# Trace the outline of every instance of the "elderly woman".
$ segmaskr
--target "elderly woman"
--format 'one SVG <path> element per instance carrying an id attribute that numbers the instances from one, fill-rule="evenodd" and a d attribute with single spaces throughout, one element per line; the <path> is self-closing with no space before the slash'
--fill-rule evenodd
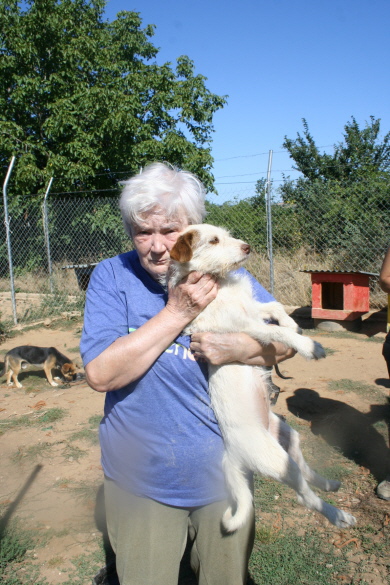
<path id="1" fill-rule="evenodd" d="M 254 519 L 236 533 L 228 535 L 221 532 L 221 517 L 228 503 L 222 468 L 223 442 L 208 396 L 207 361 L 218 364 L 236 361 L 255 365 L 270 366 L 293 355 L 292 351 L 277 343 L 264 347 L 245 334 L 215 334 L 204 332 L 187 338 L 180 333 L 218 294 L 217 286 L 212 276 L 193 273 L 168 292 L 163 286 L 172 248 L 181 231 L 190 224 L 201 223 L 205 215 L 203 186 L 195 176 L 162 163 L 153 163 L 124 184 L 120 205 L 125 228 L 133 242 L 135 250 L 103 261 L 95 268 L 88 288 L 81 348 L 88 383 L 95 390 L 106 393 L 104 416 L 100 426 L 100 437 L 105 484 L 106 511 L 109 537 L 116 556 L 118 575 L 121 585 L 173 585 L 177 583 L 180 563 L 188 537 L 192 541 L 191 563 L 200 584 L 219 585 L 237 585 L 246 583 L 248 559 L 253 545 Z M 258 300 L 265 303 L 274 299 L 254 278 L 253 284 Z"/>

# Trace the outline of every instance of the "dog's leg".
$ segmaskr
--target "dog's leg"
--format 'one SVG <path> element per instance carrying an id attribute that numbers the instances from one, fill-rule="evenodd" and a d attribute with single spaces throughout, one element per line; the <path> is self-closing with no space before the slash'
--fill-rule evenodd
<path id="1" fill-rule="evenodd" d="M 263 320 L 269 321 L 276 320 L 281 327 L 285 327 L 290 329 L 298 333 L 301 333 L 301 329 L 297 324 L 286 312 L 282 304 L 274 302 L 267 303 L 261 304 L 261 312 Z"/>
<path id="2" fill-rule="evenodd" d="M 22 384 L 19 382 L 18 377 L 19 372 L 20 374 L 21 366 L 21 362 L 17 360 L 12 357 L 13 358 L 10 358 L 6 359 L 6 368 L 8 369 L 7 378 L 7 385 L 12 385 L 11 381 L 11 377 L 14 383 L 17 388 L 22 388 Z"/>
<path id="3" fill-rule="evenodd" d="M 276 326 L 272 326 L 264 324 L 257 324 L 256 327 L 245 327 L 244 333 L 246 333 L 251 337 L 258 340 L 261 344 L 269 344 L 273 342 L 280 342 L 296 351 L 301 355 L 307 359 L 317 359 L 324 358 L 326 354 L 321 344 L 313 340 L 309 337 L 302 336 L 292 330 L 285 327 Z"/>
<path id="4" fill-rule="evenodd" d="M 55 382 L 54 381 L 52 377 L 51 368 L 49 364 L 47 363 L 45 363 L 43 368 L 49 383 L 50 383 L 50 385 L 54 387 L 58 386 L 59 385 Z"/>
<path id="5" fill-rule="evenodd" d="M 21 388 L 23 387 L 21 383 L 19 382 L 18 377 L 17 377 L 20 371 L 20 368 L 16 368 L 16 366 L 14 369 L 10 369 L 8 375 L 7 379 L 7 383 L 8 385 L 12 385 L 10 379 L 11 381 L 11 376 L 14 383 L 17 388 Z"/>
<path id="6" fill-rule="evenodd" d="M 341 528 L 352 526 L 356 523 L 356 519 L 351 515 L 325 502 L 312 491 L 309 486 L 296 462 L 288 454 L 274 437 L 259 424 L 255 425 L 249 424 L 245 427 L 232 425 L 232 421 L 226 411 L 227 417 L 218 419 L 225 440 L 226 448 L 230 455 L 232 461 L 239 461 L 242 468 L 248 469 L 286 484 L 295 490 L 300 503 L 310 509 L 320 512 L 332 523 Z M 243 481 L 244 475 L 239 476 L 239 468 L 231 466 L 227 469 L 230 474 L 228 483 L 232 486 L 232 495 L 236 499 L 237 511 L 240 511 L 241 503 L 239 499 L 245 493 L 243 489 Z M 230 520 L 231 513 L 228 510 L 225 525 L 228 530 L 232 530 L 234 514 Z M 248 509 L 244 502 L 243 510 Z M 250 412 L 247 419 L 251 417 Z"/>
<path id="7" fill-rule="evenodd" d="M 19 381 L 17 377 L 18 373 L 12 372 L 12 378 L 16 387 L 18 388 L 22 388 L 23 387 L 21 383 Z"/>
<path id="8" fill-rule="evenodd" d="M 252 493 L 247 480 L 245 472 L 240 467 L 226 451 L 223 460 L 223 468 L 228 489 L 234 503 L 228 507 L 223 516 L 222 523 L 227 532 L 233 532 L 242 527 L 248 518 L 253 507 L 253 500 Z"/>
<path id="9" fill-rule="evenodd" d="M 249 453 L 246 445 L 241 451 L 246 451 L 248 468 L 258 472 L 264 475 L 282 482 L 288 485 L 296 491 L 298 500 L 301 504 L 312 510 L 318 511 L 322 514 L 333 524 L 341 528 L 345 528 L 355 525 L 356 519 L 351 515 L 325 502 L 312 491 L 303 476 L 298 466 L 295 462 L 272 436 L 263 432 L 261 437 L 254 431 L 250 442 L 246 441 L 247 445 L 250 445 L 250 450 L 253 450 L 253 445 L 257 445 L 257 454 Z"/>
<path id="10" fill-rule="evenodd" d="M 309 467 L 303 456 L 300 445 L 299 433 L 291 428 L 289 425 L 273 413 L 270 413 L 270 431 L 272 436 L 276 438 L 283 448 L 297 464 L 305 479 L 311 484 L 324 491 L 337 491 L 341 485 L 340 481 L 327 479 L 317 473 Z"/>

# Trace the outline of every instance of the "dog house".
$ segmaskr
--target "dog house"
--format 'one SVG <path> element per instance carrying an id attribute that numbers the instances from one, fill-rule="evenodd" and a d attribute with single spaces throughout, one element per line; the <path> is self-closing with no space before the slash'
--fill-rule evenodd
<path id="1" fill-rule="evenodd" d="M 378 276 L 378 274 L 356 271 L 344 272 L 336 271 L 303 270 L 300 271 L 311 274 L 312 296 L 312 319 L 339 321 L 354 321 L 369 311 L 369 297 L 370 293 L 369 284 L 370 277 Z"/>

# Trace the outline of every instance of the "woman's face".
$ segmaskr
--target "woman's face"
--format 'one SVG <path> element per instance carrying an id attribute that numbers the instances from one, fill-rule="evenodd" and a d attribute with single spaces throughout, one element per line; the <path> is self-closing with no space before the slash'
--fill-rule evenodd
<path id="1" fill-rule="evenodd" d="M 166 274 L 170 259 L 170 252 L 181 232 L 188 226 L 188 222 L 184 215 L 174 219 L 166 217 L 163 211 L 153 210 L 149 213 L 144 215 L 142 223 L 132 226 L 132 238 L 142 266 L 155 280 Z"/>

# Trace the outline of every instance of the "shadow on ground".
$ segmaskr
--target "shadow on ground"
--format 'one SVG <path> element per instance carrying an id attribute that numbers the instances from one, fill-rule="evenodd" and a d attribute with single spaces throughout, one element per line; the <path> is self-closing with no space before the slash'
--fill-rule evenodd
<path id="1" fill-rule="evenodd" d="M 390 403 L 389 399 L 384 403 L 371 405 L 369 412 L 363 413 L 351 406 L 341 401 L 321 397 L 317 392 L 311 389 L 301 388 L 295 391 L 294 395 L 287 399 L 287 404 L 291 413 L 311 423 L 311 429 L 313 434 L 321 436 L 329 445 L 336 448 L 347 458 L 368 469 L 377 481 L 381 481 L 390 471 L 390 453 L 388 441 L 374 427 L 375 423 L 382 421 L 387 425 L 388 431 L 390 431 Z"/>

